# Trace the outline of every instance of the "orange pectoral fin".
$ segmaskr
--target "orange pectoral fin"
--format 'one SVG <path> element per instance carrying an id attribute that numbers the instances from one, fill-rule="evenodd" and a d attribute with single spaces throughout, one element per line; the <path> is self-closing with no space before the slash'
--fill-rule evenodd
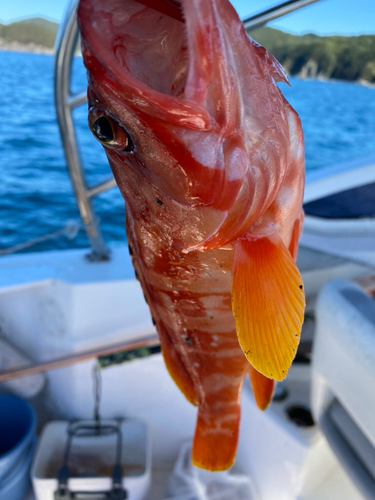
<path id="1" fill-rule="evenodd" d="M 250 382 L 254 397 L 254 398 L 259 409 L 264 410 L 267 408 L 271 401 L 275 386 L 275 381 L 266 377 L 256 370 L 250 365 L 248 372 L 249 374 Z"/>
<path id="2" fill-rule="evenodd" d="M 294 261 L 278 234 L 275 232 L 268 236 L 254 240 L 247 234 L 237 240 L 235 244 L 232 280 L 232 306 L 239 342 L 245 355 L 253 367 L 266 377 L 276 380 L 283 380 L 295 356 L 299 341 L 304 314 L 305 303 L 302 279 Z"/>

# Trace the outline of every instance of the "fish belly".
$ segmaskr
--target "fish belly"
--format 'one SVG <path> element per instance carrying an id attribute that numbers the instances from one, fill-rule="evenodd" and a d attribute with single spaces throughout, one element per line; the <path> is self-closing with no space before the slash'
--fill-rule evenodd
<path id="1" fill-rule="evenodd" d="M 183 253 L 167 245 L 163 236 L 155 227 L 144 225 L 140 219 L 134 221 L 127 214 L 127 233 L 134 265 L 159 333 L 163 353 L 167 368 L 178 386 L 190 402 L 199 406 L 192 456 L 194 464 L 211 470 L 224 470 L 232 465 L 236 453 L 240 415 L 240 395 L 242 384 L 250 366 L 239 345 L 231 305 L 231 278 L 234 249 L 217 249 L 204 252 L 194 251 Z"/>

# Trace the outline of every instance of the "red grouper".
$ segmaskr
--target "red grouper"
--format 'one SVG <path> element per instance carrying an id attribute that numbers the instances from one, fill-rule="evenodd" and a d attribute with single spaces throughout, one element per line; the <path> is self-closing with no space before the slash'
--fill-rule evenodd
<path id="1" fill-rule="evenodd" d="M 275 381 L 284 379 L 295 355 L 299 340 L 305 305 L 302 281 L 295 262 L 303 218 L 304 158 L 303 135 L 299 117 L 283 96 L 276 82 L 289 83 L 282 67 L 267 50 L 249 38 L 236 12 L 228 0 L 81 0 L 78 9 L 84 62 L 88 72 L 89 126 L 94 135 L 103 145 L 117 183 L 125 200 L 127 237 L 134 267 L 158 330 L 165 362 L 169 373 L 188 400 L 199 407 L 192 453 L 193 465 L 215 471 L 227 469 L 234 463 L 238 439 L 241 386 L 248 373 L 257 405 L 264 410 L 271 399 Z"/>

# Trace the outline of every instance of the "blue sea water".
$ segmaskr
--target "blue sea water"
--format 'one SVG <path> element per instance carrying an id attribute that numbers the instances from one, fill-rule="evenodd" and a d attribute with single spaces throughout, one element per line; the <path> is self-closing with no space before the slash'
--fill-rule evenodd
<path id="1" fill-rule="evenodd" d="M 59 229 L 69 220 L 80 219 L 67 170 L 56 120 L 53 97 L 53 56 L 0 51 L 0 250 Z M 327 169 L 334 164 L 375 154 L 375 89 L 343 82 L 326 82 L 291 79 L 292 87 L 281 85 L 285 96 L 301 116 L 305 136 L 306 158 L 307 171 Z M 81 153 L 89 185 L 98 182 L 110 173 L 103 150 L 88 130 L 86 116 L 87 110 L 85 105 L 73 111 Z M 109 243 L 124 242 L 126 237 L 124 226 L 124 204 L 118 189 L 114 188 L 94 199 L 94 206 L 100 219 L 105 239 Z M 88 243 L 85 233 L 81 231 L 73 241 L 63 237 L 33 246 L 33 251 L 73 247 L 86 247 Z M 73 90 L 84 90 L 86 80 L 82 59 L 76 58 L 74 65 Z"/>

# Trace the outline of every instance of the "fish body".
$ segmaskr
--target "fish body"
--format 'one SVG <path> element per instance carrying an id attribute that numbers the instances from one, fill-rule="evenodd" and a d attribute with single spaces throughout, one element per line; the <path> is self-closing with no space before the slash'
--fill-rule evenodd
<path id="1" fill-rule="evenodd" d="M 303 221 L 304 153 L 302 128 L 297 114 L 284 98 L 276 83 L 288 80 L 281 66 L 265 49 L 249 38 L 229 0 L 167 0 L 174 14 L 152 8 L 150 0 L 80 0 L 78 15 L 81 30 L 84 62 L 88 71 L 89 126 L 104 147 L 114 175 L 125 201 L 128 242 L 135 270 L 159 333 L 164 358 L 169 372 L 188 400 L 199 407 L 192 456 L 194 464 L 212 470 L 223 470 L 232 465 L 237 447 L 241 389 L 245 376 L 249 374 L 258 407 L 265 409 L 271 398 L 275 380 L 284 379 L 297 349 L 304 310 L 303 283 L 294 262 Z"/>

